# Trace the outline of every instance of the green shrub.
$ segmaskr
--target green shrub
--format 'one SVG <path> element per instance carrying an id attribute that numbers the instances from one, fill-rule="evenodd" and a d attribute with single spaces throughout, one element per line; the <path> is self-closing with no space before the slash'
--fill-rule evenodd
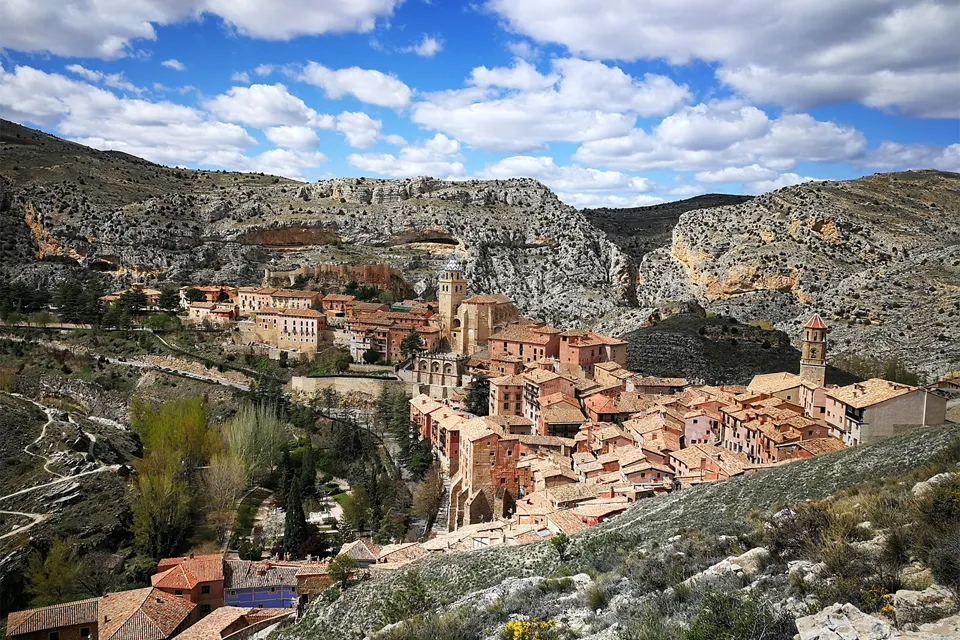
<path id="1" fill-rule="evenodd" d="M 768 604 L 753 596 L 741 597 L 733 594 L 713 592 L 705 595 L 697 615 L 686 632 L 680 637 L 684 640 L 792 640 L 795 634 L 795 628 L 793 620 L 785 614 L 776 614 Z"/>
<path id="2" fill-rule="evenodd" d="M 584 600 L 586 607 L 592 610 L 599 610 L 605 608 L 608 603 L 608 596 L 604 588 L 598 585 L 591 585 L 584 593 Z"/>

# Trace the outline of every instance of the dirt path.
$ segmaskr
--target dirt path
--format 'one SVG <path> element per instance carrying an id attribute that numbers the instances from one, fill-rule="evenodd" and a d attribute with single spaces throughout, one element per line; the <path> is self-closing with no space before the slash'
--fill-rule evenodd
<path id="1" fill-rule="evenodd" d="M 10 394 L 19 399 L 33 404 L 42 410 L 48 418 L 47 422 L 43 425 L 40 436 L 31 443 L 25 446 L 22 450 L 27 454 L 45 461 L 43 467 L 44 471 L 52 475 L 57 476 L 56 480 L 17 491 L 0 497 L 0 502 L 38 490 L 64 483 L 85 476 L 119 469 L 120 465 L 102 465 L 95 469 L 70 476 L 65 476 L 49 469 L 49 465 L 54 462 L 47 457 L 30 451 L 29 448 L 38 444 L 44 439 L 47 427 L 55 421 L 52 413 L 57 410 L 18 394 Z M 0 540 L 22 533 L 52 517 L 52 514 L 29 513 L 14 511 L 0 510 L 0 514 L 18 516 L 32 519 L 31 523 L 16 528 L 0 536 Z"/>

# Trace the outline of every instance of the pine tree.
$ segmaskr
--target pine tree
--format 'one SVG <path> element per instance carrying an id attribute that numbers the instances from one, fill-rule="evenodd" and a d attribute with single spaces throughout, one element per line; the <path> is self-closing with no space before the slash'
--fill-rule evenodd
<path id="1" fill-rule="evenodd" d="M 308 445 L 303 454 L 302 460 L 300 478 L 299 476 L 300 489 L 303 496 L 316 496 L 316 482 L 317 470 L 313 451 L 313 447 Z"/>
<path id="2" fill-rule="evenodd" d="M 487 377 L 481 374 L 478 374 L 473 377 L 466 400 L 466 406 L 468 411 L 478 416 L 486 416 L 489 412 L 489 381 Z"/>
<path id="3" fill-rule="evenodd" d="M 287 499 L 284 532 L 284 549 L 292 557 L 297 557 L 300 547 L 306 539 L 308 532 L 302 502 L 302 497 L 300 492 L 299 483 L 292 483 Z"/>
<path id="4" fill-rule="evenodd" d="M 284 449 L 281 455 L 281 459 L 279 467 L 279 484 L 276 493 L 276 503 L 286 505 L 288 494 L 293 476 L 293 470 L 292 465 L 288 451 Z"/>

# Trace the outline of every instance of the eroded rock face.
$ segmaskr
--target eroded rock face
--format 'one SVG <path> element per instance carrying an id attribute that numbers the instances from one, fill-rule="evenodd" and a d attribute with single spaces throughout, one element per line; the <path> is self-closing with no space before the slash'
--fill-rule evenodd
<path id="1" fill-rule="evenodd" d="M 939 620 L 957 612 L 960 607 L 951 591 L 939 585 L 934 585 L 922 591 L 902 590 L 897 591 L 893 599 L 897 624 L 902 628 L 906 625 L 927 623 Z"/>
<path id="2" fill-rule="evenodd" d="M 775 191 L 738 205 L 692 211 L 681 215 L 669 247 L 646 254 L 639 268 L 638 297 L 641 307 L 691 297 L 710 311 L 731 315 L 742 321 L 766 320 L 793 337 L 813 312 L 820 313 L 830 326 L 831 353 L 859 353 L 883 358 L 896 357 L 911 366 L 931 374 L 943 374 L 960 352 L 960 175 L 931 171 L 919 171 L 895 174 L 879 174 L 853 181 L 808 183 Z"/>
<path id="3" fill-rule="evenodd" d="M 73 155 L 60 155 L 84 166 L 82 179 L 49 183 L 36 179 L 13 183 L 1 193 L 7 215 L 16 220 L 44 258 L 71 261 L 116 276 L 118 286 L 132 279 L 260 284 L 266 266 L 275 269 L 303 265 L 383 262 L 400 269 L 411 283 L 422 279 L 431 287 L 453 251 L 466 266 L 470 293 L 501 292 L 514 299 L 524 314 L 566 327 L 583 326 L 618 307 L 635 305 L 636 264 L 578 211 L 560 202 L 542 183 L 528 179 L 481 181 L 442 181 L 428 177 L 399 180 L 344 178 L 307 184 L 266 176 L 178 170 L 142 163 L 99 160 L 88 167 L 72 145 Z M 50 265 L 37 263 L 16 273 L 49 280 Z M 125 186 L 118 193 L 106 188 L 118 180 Z"/>

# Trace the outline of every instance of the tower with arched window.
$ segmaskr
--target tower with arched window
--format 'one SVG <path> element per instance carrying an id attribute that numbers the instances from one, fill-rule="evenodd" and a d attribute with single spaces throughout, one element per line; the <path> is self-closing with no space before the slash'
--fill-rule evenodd
<path id="1" fill-rule="evenodd" d="M 819 315 L 815 315 L 803 326 L 800 374 L 801 379 L 817 385 L 822 388 L 825 383 L 826 353 L 826 341 L 827 327 Z"/>

